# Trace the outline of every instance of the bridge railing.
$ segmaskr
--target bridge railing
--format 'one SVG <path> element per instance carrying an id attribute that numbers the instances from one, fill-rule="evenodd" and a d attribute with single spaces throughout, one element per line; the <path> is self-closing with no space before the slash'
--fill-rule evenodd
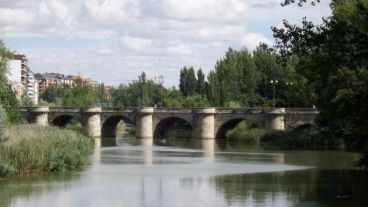
<path id="1" fill-rule="evenodd" d="M 274 108 L 268 107 L 244 107 L 240 108 L 218 107 L 211 107 L 215 108 L 216 113 L 263 113 L 273 109 Z M 167 113 L 192 113 L 198 110 L 210 108 L 210 107 L 154 107 L 154 112 Z M 75 113 L 84 111 L 92 107 L 77 107 L 68 106 L 64 107 L 49 107 L 49 112 L 71 112 Z M 318 109 L 312 108 L 285 108 L 285 113 L 288 114 L 317 114 L 319 113 Z M 130 112 L 134 112 L 142 107 L 101 107 L 103 112 L 124 112 L 128 113 Z M 38 107 L 20 107 L 18 111 L 24 112 L 31 111 Z"/>

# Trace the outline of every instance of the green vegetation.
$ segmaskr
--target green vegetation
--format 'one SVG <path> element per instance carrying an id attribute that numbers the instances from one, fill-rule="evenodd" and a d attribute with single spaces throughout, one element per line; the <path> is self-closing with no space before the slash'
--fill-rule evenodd
<path id="1" fill-rule="evenodd" d="M 14 123 L 18 122 L 22 119 L 21 118 L 20 114 L 17 109 L 18 103 L 18 101 L 17 101 L 14 93 L 10 87 L 7 83 L 6 75 L 7 69 L 7 61 L 9 57 L 11 57 L 12 53 L 5 47 L 4 43 L 1 39 L 0 42 L 0 105 L 1 105 L 5 108 L 7 115 L 7 121 Z"/>
<path id="2" fill-rule="evenodd" d="M 7 118 L 5 109 L 0 105 L 0 144 L 6 141 L 6 137 L 5 133 Z"/>
<path id="3" fill-rule="evenodd" d="M 66 125 L 65 129 L 74 131 L 78 133 L 82 133 L 82 126 L 81 122 L 77 119 L 76 118 L 72 118 L 68 124 Z"/>
<path id="4" fill-rule="evenodd" d="M 46 90 L 42 96 L 43 102 L 39 105 L 58 106 L 90 106 L 95 105 L 104 101 L 104 94 L 101 95 L 101 86 L 95 87 L 89 86 L 85 86 L 78 84 L 74 87 L 67 85 L 50 85 Z"/>
<path id="5" fill-rule="evenodd" d="M 368 145 L 368 112 L 367 108 L 368 100 L 368 90 L 367 86 L 368 76 L 368 38 L 368 0 L 333 0 L 331 6 L 332 14 L 329 18 L 325 18 L 322 24 L 316 26 L 311 22 L 304 18 L 302 22 L 302 26 L 292 25 L 288 21 L 284 21 L 284 28 L 273 28 L 274 36 L 277 42 L 276 49 L 284 61 L 288 61 L 295 57 L 299 58 L 296 64 L 298 74 L 304 76 L 316 94 L 316 105 L 321 111 L 318 124 L 324 130 L 322 132 L 335 139 L 343 139 L 348 149 L 357 150 L 363 150 L 367 151 Z M 365 156 L 360 163 L 366 168 L 368 168 L 368 164 L 365 153 Z M 293 1 L 287 1 L 284 3 L 292 3 Z"/>
<path id="6" fill-rule="evenodd" d="M 90 140 L 82 135 L 72 131 L 64 130 L 53 127 L 44 127 L 33 125 L 13 125 L 8 128 L 7 133 L 9 139 L 0 145 L 0 175 L 1 177 L 19 174 L 52 171 L 61 171 L 73 169 L 81 167 L 88 161 L 88 157 L 92 150 L 92 144 Z"/>
<path id="7" fill-rule="evenodd" d="M 226 132 L 226 137 L 230 142 L 246 144 L 251 145 L 260 145 L 266 147 L 276 148 L 283 149 L 304 149 L 314 150 L 337 149 L 344 149 L 345 147 L 343 140 L 334 138 L 327 135 L 317 126 L 310 125 L 306 125 L 298 127 L 292 130 L 286 131 L 270 130 L 257 128 L 246 121 L 242 121 L 241 123 Z"/>
<path id="8" fill-rule="evenodd" d="M 273 147 L 285 149 L 304 149 L 314 150 L 337 149 L 343 149 L 345 148 L 344 144 L 341 139 L 331 138 L 322 133 L 320 128 L 316 126 L 306 125 L 307 126 L 302 126 L 289 131 L 271 131 L 267 133 L 262 137 L 261 142 L 263 146 Z"/>
<path id="9" fill-rule="evenodd" d="M 241 121 L 237 126 L 232 129 L 227 131 L 226 133 L 226 137 L 229 141 L 233 142 L 237 142 L 251 145 L 260 144 L 261 139 L 267 132 L 268 134 L 268 130 L 264 129 L 257 128 L 250 123 L 245 121 Z"/>

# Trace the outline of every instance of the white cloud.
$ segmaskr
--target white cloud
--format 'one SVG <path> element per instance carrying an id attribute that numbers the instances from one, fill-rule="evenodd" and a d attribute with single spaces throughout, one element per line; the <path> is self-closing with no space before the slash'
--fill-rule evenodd
<path id="1" fill-rule="evenodd" d="M 119 22 L 131 19 L 131 18 L 135 18 L 139 16 L 138 1 L 124 0 L 90 0 L 85 2 L 85 7 L 91 17 L 96 20 L 101 22 L 110 23 Z"/>
<path id="2" fill-rule="evenodd" d="M 192 55 L 192 52 L 189 46 L 183 44 L 179 44 L 177 45 L 171 46 L 167 48 L 167 53 L 168 51 L 169 55 L 178 56 L 188 56 Z"/>
<path id="3" fill-rule="evenodd" d="M 262 34 L 258 33 L 247 33 L 241 40 L 241 44 L 246 46 L 248 49 L 253 50 L 261 43 L 265 43 L 271 46 L 272 46 L 272 41 L 266 37 Z"/>
<path id="4" fill-rule="evenodd" d="M 10 48 L 26 54 L 29 58 L 31 69 L 37 72 L 55 71 L 75 74 L 79 72 L 110 84 L 118 84 L 120 79 L 134 79 L 144 70 L 149 75 L 165 74 L 165 85 L 171 86 L 178 83 L 178 70 L 185 65 L 192 65 L 197 68 L 201 67 L 206 72 L 212 69 L 217 60 L 223 56 L 228 47 L 236 49 L 246 46 L 250 49 L 254 49 L 260 42 L 272 43 L 270 26 L 277 25 L 285 18 L 300 21 L 301 17 L 307 16 L 314 20 L 329 15 L 328 1 L 324 1 L 317 7 L 280 7 L 278 0 L 122 0 L 0 0 L 0 34 L 4 36 L 6 42 Z"/>
<path id="5" fill-rule="evenodd" d="M 148 48 L 151 44 L 153 42 L 149 39 L 134 37 L 129 36 L 125 36 L 121 38 L 121 43 L 125 46 L 131 49 L 136 50 L 140 50 Z"/>
<path id="6" fill-rule="evenodd" d="M 1 8 L 0 6 L 0 27 L 3 26 L 12 26 L 16 27 L 17 26 L 28 25 L 31 23 L 32 23 L 34 16 L 25 10 L 23 9 L 17 9 Z"/>
<path id="7" fill-rule="evenodd" d="M 214 21 L 214 20 L 222 22 L 236 22 L 243 21 L 247 18 L 248 14 L 248 5 L 246 1 L 240 0 L 215 0 L 217 1 L 209 0 L 161 0 L 157 2 L 161 7 L 163 15 L 170 18 L 184 20 L 199 20 Z"/>
<path id="8" fill-rule="evenodd" d="M 67 28 L 71 28 L 72 26 L 72 15 L 68 7 L 63 1 L 59 0 L 50 0 L 48 1 L 43 1 L 38 5 L 38 9 L 39 19 L 44 25 L 52 25 L 50 24 L 56 25 L 56 24 L 60 26 L 61 25 Z"/>

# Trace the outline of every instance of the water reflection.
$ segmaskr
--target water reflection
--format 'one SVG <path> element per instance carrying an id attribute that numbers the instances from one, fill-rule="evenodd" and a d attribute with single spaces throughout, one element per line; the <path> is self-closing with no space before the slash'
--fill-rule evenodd
<path id="1" fill-rule="evenodd" d="M 77 172 L 65 172 L 63 173 L 56 173 L 36 175 L 32 175 L 10 178 L 9 179 L 0 181 L 0 207 L 13 206 L 27 206 L 26 201 L 43 194 L 49 194 L 57 191 L 61 189 L 66 190 L 71 188 L 73 182 L 77 180 L 79 176 Z"/>
<path id="2" fill-rule="evenodd" d="M 259 174 L 232 176 L 223 176 L 212 178 L 209 180 L 224 196 L 228 205 L 236 203 L 255 203 L 276 206 L 367 206 L 368 200 L 366 196 L 368 192 L 367 179 L 366 174 L 362 172 L 351 170 L 337 171 L 310 169 L 312 170 L 289 172 L 281 172 L 268 174 Z"/>
<path id="3" fill-rule="evenodd" d="M 112 147 L 117 146 L 117 138 L 115 137 L 104 137 L 100 138 L 100 144 L 101 142 L 100 146 L 105 147 Z"/>
<path id="4" fill-rule="evenodd" d="M 203 151 L 203 155 L 206 159 L 206 160 L 210 162 L 214 162 L 215 158 L 216 144 L 216 140 L 212 139 L 203 139 L 205 140 L 200 140 L 201 144 L 201 148 Z"/>
<path id="5" fill-rule="evenodd" d="M 137 144 L 142 146 L 142 155 L 144 162 L 143 160 L 144 165 L 152 165 L 153 163 L 153 148 L 152 150 L 153 143 L 153 139 L 136 139 L 136 142 Z"/>
<path id="6" fill-rule="evenodd" d="M 35 179 L 18 178 L 0 182 L 0 206 L 90 206 L 233 206 L 368 206 L 368 177 L 366 173 L 353 170 L 353 160 L 357 157 L 355 153 L 339 152 L 273 151 L 247 146 L 232 145 L 214 140 L 178 139 L 169 139 L 166 144 L 159 144 L 150 139 L 136 139 L 132 137 L 123 136 L 116 138 L 114 147 L 105 147 L 102 139 L 97 139 L 91 165 L 83 171 L 53 179 L 52 175 Z"/>

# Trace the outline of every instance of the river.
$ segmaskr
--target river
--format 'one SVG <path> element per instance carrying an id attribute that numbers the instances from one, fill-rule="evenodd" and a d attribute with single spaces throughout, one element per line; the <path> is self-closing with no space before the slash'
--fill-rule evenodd
<path id="1" fill-rule="evenodd" d="M 17 177 L 0 181 L 0 206 L 54 207 L 63 206 L 125 206 L 129 207 L 140 206 L 156 207 L 161 206 L 278 206 L 335 206 L 368 206 L 368 177 L 366 173 L 354 169 L 353 163 L 360 156 L 356 153 L 336 151 L 289 151 L 267 150 L 260 148 L 217 142 L 210 140 L 179 139 L 175 140 L 169 140 L 164 144 L 155 144 L 146 140 L 140 141 L 130 137 L 120 137 L 116 141 L 106 138 L 103 143 L 97 140 L 90 164 L 80 171 Z"/>

